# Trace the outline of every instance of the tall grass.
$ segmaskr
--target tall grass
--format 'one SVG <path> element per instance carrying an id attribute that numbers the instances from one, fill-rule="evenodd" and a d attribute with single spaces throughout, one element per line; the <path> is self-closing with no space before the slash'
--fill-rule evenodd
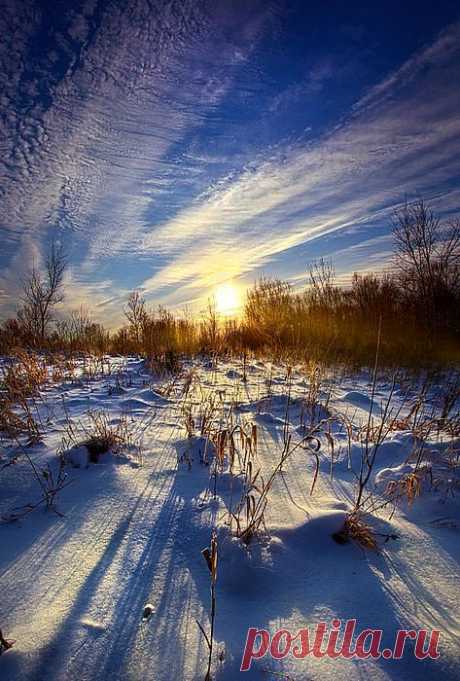
<path id="1" fill-rule="evenodd" d="M 460 332 L 453 325 L 432 328 L 405 299 L 396 279 L 386 276 L 380 279 L 373 275 L 355 275 L 350 287 L 345 289 L 329 285 L 315 290 L 317 279 L 313 278 L 308 288 L 298 293 L 285 282 L 268 279 L 259 280 L 249 289 L 240 320 L 221 321 L 211 308 L 203 319 L 179 318 L 163 308 L 146 313 L 140 326 L 128 324 L 112 334 L 96 323 L 78 324 L 74 317 L 69 324 L 61 322 L 47 340 L 43 350 L 75 357 L 82 353 L 101 357 L 107 354 L 129 355 L 136 354 L 146 357 L 155 373 L 173 373 L 179 371 L 184 357 L 206 354 L 215 359 L 230 354 L 242 356 L 244 366 L 250 355 L 270 356 L 276 360 L 332 365 L 339 364 L 355 368 L 372 365 L 380 320 L 381 324 L 380 365 L 388 366 L 424 367 L 454 365 L 460 361 Z M 30 348 L 27 338 L 20 334 L 12 320 L 3 324 L 0 331 L 0 354 L 17 354 Z M 456 311 L 460 314 L 460 304 Z"/>

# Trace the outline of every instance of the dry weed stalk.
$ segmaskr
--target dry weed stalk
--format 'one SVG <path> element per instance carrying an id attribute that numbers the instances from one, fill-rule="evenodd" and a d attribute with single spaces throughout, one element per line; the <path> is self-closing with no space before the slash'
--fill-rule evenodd
<path id="1" fill-rule="evenodd" d="M 208 648 L 208 661 L 207 672 L 205 677 L 205 681 L 211 681 L 211 672 L 215 622 L 216 612 L 216 589 L 218 558 L 218 546 L 216 529 L 213 529 L 211 537 L 210 546 L 202 550 L 202 555 L 205 560 L 209 570 L 210 576 L 211 605 L 210 622 L 210 634 L 208 636 L 202 625 L 197 621 L 198 626 L 206 641 Z"/>
<path id="2" fill-rule="evenodd" d="M 441 413 L 440 418 L 441 422 L 448 422 L 451 413 L 460 402 L 460 372 L 455 372 L 449 376 L 445 384 L 443 393 L 441 397 Z M 457 411 L 457 419 L 458 417 L 458 409 Z"/>
<path id="3" fill-rule="evenodd" d="M 283 430 L 283 442 L 286 446 L 289 436 L 289 429 L 290 423 L 289 414 L 291 402 L 292 382 L 293 379 L 292 374 L 292 368 L 289 364 L 286 369 L 286 383 L 287 387 L 286 402 L 286 406 L 284 419 Z"/>
<path id="4" fill-rule="evenodd" d="M 381 338 L 381 319 L 380 319 L 374 365 L 368 418 L 365 427 L 361 429 L 362 447 L 360 469 L 357 479 L 358 486 L 356 499 L 354 509 L 355 513 L 362 509 L 362 506 L 369 501 L 369 496 L 364 496 L 365 490 L 375 465 L 378 452 L 392 428 L 394 420 L 398 418 L 402 408 L 402 404 L 397 410 L 395 416 L 392 411 L 392 402 L 395 390 L 397 376 L 393 375 L 392 381 L 388 396 L 381 407 L 381 415 L 379 423 L 376 426 L 373 421 L 373 413 L 376 395 L 377 377 Z"/>
<path id="5" fill-rule="evenodd" d="M 421 495 L 422 487 L 422 483 L 425 476 L 431 472 L 429 468 L 425 467 L 408 474 L 399 480 L 390 480 L 387 485 L 384 493 L 388 496 L 400 498 L 405 497 L 410 507 L 413 504 L 414 500 Z"/>
<path id="6" fill-rule="evenodd" d="M 98 462 L 100 456 L 110 451 L 115 454 L 119 453 L 122 448 L 132 449 L 136 451 L 139 463 L 142 463 L 142 451 L 136 437 L 137 432 L 131 425 L 127 416 L 123 414 L 117 423 L 112 423 L 107 412 L 90 410 L 86 413 L 87 423 L 80 419 L 76 422 L 67 414 L 65 429 L 61 449 L 63 453 L 74 446 L 84 446 L 88 449 L 90 461 L 94 463 Z"/>
<path id="7" fill-rule="evenodd" d="M 37 442 L 40 438 L 40 427 L 32 413 L 34 401 L 39 394 L 40 387 L 48 380 L 46 365 L 37 355 L 18 350 L 13 356 L 11 365 L 2 368 L 2 374 L 0 380 L 0 432 L 13 439 L 25 435 L 29 444 Z"/>
<path id="8" fill-rule="evenodd" d="M 46 509 L 52 509 L 57 515 L 62 516 L 55 506 L 56 497 L 60 491 L 71 483 L 67 478 L 65 471 L 65 464 L 63 456 L 59 456 L 59 465 L 56 473 L 48 462 L 45 467 L 41 467 L 34 463 L 27 450 L 18 440 L 17 447 L 21 449 L 23 455 L 27 460 L 36 479 L 41 489 L 41 498 L 36 502 L 13 508 L 9 513 L 1 518 L 5 522 L 13 522 L 25 516 L 43 504 L 45 504 Z"/>
<path id="9" fill-rule="evenodd" d="M 361 547 L 369 549 L 377 549 L 378 547 L 376 539 L 373 531 L 363 520 L 360 513 L 354 512 L 347 516 L 342 529 L 332 535 L 334 540 L 339 544 L 343 544 L 353 540 L 357 542 Z"/>
<path id="10" fill-rule="evenodd" d="M 249 544 L 262 525 L 265 529 L 264 516 L 267 504 L 266 485 L 260 473 L 260 468 L 256 471 L 253 470 L 253 462 L 249 461 L 246 466 L 242 496 L 234 512 L 230 511 L 230 519 L 235 521 L 236 525 L 236 536 L 242 540 L 245 544 Z M 259 502 L 263 499 L 262 503 Z"/>
<path id="11" fill-rule="evenodd" d="M 308 380 L 308 388 L 307 393 L 303 401 L 300 420 L 301 425 L 305 425 L 312 427 L 320 418 L 322 408 L 327 411 L 328 406 L 329 396 L 325 405 L 321 405 L 320 397 L 324 375 L 324 366 L 312 360 L 307 363 L 305 372 Z M 305 424 L 305 416 L 309 415 L 309 422 Z"/>
<path id="12" fill-rule="evenodd" d="M 226 427 L 215 427 L 207 434 L 214 447 L 215 454 L 214 469 L 214 498 L 216 498 L 217 490 L 217 476 L 224 471 L 226 464 L 228 464 L 230 475 L 234 474 L 236 461 L 238 458 L 238 464 L 240 472 L 244 475 L 247 483 L 247 475 L 252 469 L 252 459 L 257 451 L 257 425 L 250 422 L 245 424 L 240 423 L 234 424 L 229 423 Z"/>
<path id="13" fill-rule="evenodd" d="M 45 362 L 35 353 L 28 353 L 22 350 L 16 350 L 11 357 L 12 363 L 8 366 L 3 368 L 1 379 L 2 392 L 3 390 L 11 402 L 15 401 L 36 395 L 41 387 L 48 379 L 48 373 Z"/>
<path id="14" fill-rule="evenodd" d="M 40 427 L 32 414 L 31 408 L 27 400 L 21 398 L 14 404 L 6 400 L 0 400 L 0 432 L 4 433 L 9 439 L 15 439 L 21 436 L 26 436 L 26 440 L 27 444 L 31 445 L 39 441 L 41 437 Z"/>
<path id="15" fill-rule="evenodd" d="M 245 475 L 245 483 L 240 501 L 235 511 L 230 513 L 231 518 L 236 524 L 236 535 L 246 544 L 250 543 L 262 526 L 266 530 L 265 519 L 265 514 L 268 502 L 269 493 L 278 474 L 282 473 L 284 464 L 299 448 L 313 455 L 316 463 L 310 493 L 313 494 L 319 472 L 319 458 L 318 453 L 320 446 L 320 440 L 316 436 L 323 424 L 321 422 L 298 442 L 293 443 L 291 435 L 289 435 L 281 453 L 280 459 L 266 482 L 260 474 L 260 469 L 254 470 L 252 460 L 247 463 Z"/>

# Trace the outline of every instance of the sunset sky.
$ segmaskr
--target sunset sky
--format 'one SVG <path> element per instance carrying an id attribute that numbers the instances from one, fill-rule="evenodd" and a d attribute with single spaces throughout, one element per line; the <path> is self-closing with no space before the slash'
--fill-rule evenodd
<path id="1" fill-rule="evenodd" d="M 34 261 L 39 267 L 53 239 L 63 243 L 71 261 L 66 276 L 66 304 L 69 309 L 85 305 L 97 319 L 116 326 L 129 291 L 140 288 L 150 303 L 199 311 L 222 284 L 243 288 L 262 275 L 286 278 L 301 287 L 309 263 L 321 256 L 332 259 L 340 281 L 355 270 L 382 270 L 390 254 L 391 211 L 406 198 L 424 197 L 443 217 L 460 213 L 460 7 L 458 2 L 323 2 L 252 0 L 90 0 L 79 2 L 0 0 L 0 315 L 7 315 L 15 309 L 22 279 Z"/>

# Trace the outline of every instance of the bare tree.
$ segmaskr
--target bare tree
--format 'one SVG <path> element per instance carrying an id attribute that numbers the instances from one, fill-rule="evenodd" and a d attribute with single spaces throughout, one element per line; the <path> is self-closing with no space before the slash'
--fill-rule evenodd
<path id="1" fill-rule="evenodd" d="M 395 264 L 400 282 L 403 288 L 419 310 L 432 322 L 438 323 L 445 320 L 446 306 L 456 305 L 460 295 L 460 221 L 456 220 L 443 225 L 422 199 L 410 204 L 406 203 L 403 208 L 395 212 L 393 222 L 393 234 L 395 246 Z M 440 312 L 445 319 L 440 318 Z"/>
<path id="2" fill-rule="evenodd" d="M 129 322 L 132 334 L 136 343 L 140 343 L 142 331 L 143 328 L 147 319 L 147 313 L 145 309 L 145 299 L 141 297 L 140 293 L 137 291 L 132 291 L 129 296 L 127 305 L 124 311 L 124 313 Z"/>
<path id="3" fill-rule="evenodd" d="M 331 261 L 326 260 L 321 257 L 318 261 L 314 261 L 309 268 L 309 287 L 306 293 L 309 300 L 314 306 L 321 307 L 332 310 L 339 304 L 341 297 L 340 291 L 335 284 L 335 271 Z"/>
<path id="4" fill-rule="evenodd" d="M 63 343 L 69 346 L 72 350 L 85 348 L 87 343 L 87 338 L 93 325 L 89 313 L 82 307 L 78 310 L 72 310 L 67 317 L 56 322 L 57 331 L 60 339 Z"/>
<path id="5" fill-rule="evenodd" d="M 215 298 L 212 297 L 208 299 L 205 317 L 201 324 L 201 341 L 204 347 L 215 355 L 219 352 L 220 339 L 218 315 L 217 312 Z"/>
<path id="6" fill-rule="evenodd" d="M 44 274 L 34 265 L 32 271 L 23 284 L 22 308 L 18 311 L 18 318 L 35 342 L 41 345 L 45 342 L 48 327 L 52 320 L 55 306 L 63 300 L 64 296 L 62 289 L 64 273 L 67 263 L 67 257 L 62 246 L 53 243 L 46 260 Z"/>
<path id="7" fill-rule="evenodd" d="M 375 322 L 381 318 L 384 319 L 395 315 L 398 302 L 399 302 L 399 289 L 395 280 L 390 274 L 386 273 L 379 276 L 373 273 L 359 274 L 354 272 L 351 284 L 351 289 L 345 292 L 346 299 L 350 301 L 354 309 L 356 309 L 361 319 Z"/>

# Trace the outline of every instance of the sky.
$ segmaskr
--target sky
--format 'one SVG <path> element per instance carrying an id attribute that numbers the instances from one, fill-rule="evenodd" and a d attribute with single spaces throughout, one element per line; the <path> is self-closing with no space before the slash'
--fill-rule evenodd
<path id="1" fill-rule="evenodd" d="M 339 281 L 346 282 L 353 271 L 382 271 L 391 257 L 391 215 L 403 201 L 424 198 L 443 219 L 460 214 L 460 7 L 458 2 L 337 2 L 307 3 L 302 0 L 99 0 L 69 1 L 0 0 L 0 318 L 11 314 L 18 304 L 22 282 L 33 264 L 40 269 L 53 240 L 64 245 L 70 262 L 65 275 L 65 309 L 87 308 L 97 320 L 114 327 L 122 322 L 122 309 L 131 290 L 140 290 L 150 304 L 200 313 L 209 297 L 224 287 L 243 289 L 262 276 L 283 278 L 303 287 L 309 264 L 320 257 L 331 259 Z"/>

